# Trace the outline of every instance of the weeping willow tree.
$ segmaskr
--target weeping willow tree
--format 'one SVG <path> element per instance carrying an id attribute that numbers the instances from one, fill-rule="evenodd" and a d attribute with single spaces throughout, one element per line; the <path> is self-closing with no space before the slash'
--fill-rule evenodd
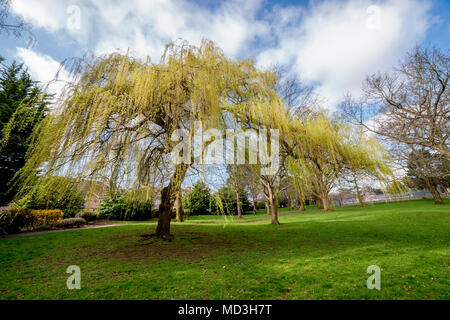
<path id="1" fill-rule="evenodd" d="M 194 158 L 194 154 L 188 154 L 186 162 L 176 163 L 168 161 L 170 153 L 179 141 L 172 141 L 176 129 L 186 129 L 192 138 L 194 131 L 193 121 L 200 121 L 203 128 L 224 128 L 227 124 L 227 120 L 242 109 L 249 109 L 268 100 L 266 96 L 275 94 L 266 79 L 271 77 L 270 72 L 258 71 L 251 60 L 230 60 L 212 42 L 204 41 L 198 48 L 183 42 L 168 45 L 160 63 L 153 63 L 149 60 L 136 59 L 127 54 L 114 53 L 109 55 L 84 59 L 73 64 L 70 69 L 73 75 L 73 82 L 68 85 L 56 109 L 45 118 L 36 134 L 29 159 L 17 178 L 24 192 L 42 182 L 41 176 L 52 174 L 70 176 L 81 182 L 101 180 L 107 177 L 111 185 L 124 186 L 130 183 L 147 185 L 154 172 L 162 167 L 170 173 L 161 192 L 160 213 L 155 235 L 167 240 L 173 239 L 170 230 L 171 212 L 182 182 Z"/>
<path id="2" fill-rule="evenodd" d="M 382 183 L 395 182 L 395 177 L 389 165 L 389 158 L 385 150 L 375 139 L 362 135 L 355 142 L 354 131 L 345 124 L 333 122 L 322 115 L 314 119 L 301 121 L 292 120 L 291 138 L 296 141 L 287 162 L 288 171 L 300 195 L 304 196 L 308 194 L 320 200 L 325 211 L 330 210 L 329 193 L 346 169 L 355 172 L 363 170 Z"/>

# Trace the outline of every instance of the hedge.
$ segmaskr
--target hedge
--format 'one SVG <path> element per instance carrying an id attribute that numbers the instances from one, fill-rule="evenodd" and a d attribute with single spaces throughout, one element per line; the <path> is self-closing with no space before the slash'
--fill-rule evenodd
<path id="1" fill-rule="evenodd" d="M 49 229 L 57 227 L 62 220 L 63 213 L 60 209 L 46 210 L 35 210 L 15 208 L 2 212 L 0 215 L 0 226 L 9 233 L 15 233 L 27 231 L 31 231 Z"/>
<path id="2" fill-rule="evenodd" d="M 93 212 L 87 211 L 81 211 L 75 215 L 75 218 L 82 218 L 87 221 L 93 221 L 97 219 L 97 214 Z"/>
<path id="3" fill-rule="evenodd" d="M 62 228 L 69 228 L 76 227 L 80 227 L 86 224 L 87 223 L 85 219 L 76 217 L 77 218 L 70 218 L 64 219 L 60 222 L 58 226 Z"/>

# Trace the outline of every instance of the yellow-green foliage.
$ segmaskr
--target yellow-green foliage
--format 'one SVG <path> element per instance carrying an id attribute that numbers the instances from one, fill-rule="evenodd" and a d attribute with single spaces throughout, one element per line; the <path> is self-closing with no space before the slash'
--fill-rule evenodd
<path id="1" fill-rule="evenodd" d="M 61 221 L 63 216 L 63 214 L 62 210 L 57 209 L 54 209 L 50 210 L 31 210 L 31 214 L 34 218 L 32 224 L 32 229 L 36 229 L 42 226 L 46 226 L 51 227 L 57 226 Z"/>
<path id="2" fill-rule="evenodd" d="M 147 185 L 153 170 L 165 161 L 174 144 L 170 137 L 176 128 L 192 128 L 193 121 L 201 119 L 204 129 L 212 126 L 222 128 L 227 125 L 227 119 L 236 115 L 242 110 L 254 107 L 259 108 L 276 99 L 275 78 L 271 72 L 258 71 L 252 60 L 234 60 L 226 58 L 221 50 L 211 42 L 205 40 L 199 48 L 182 43 L 168 45 L 160 63 L 136 59 L 126 55 L 115 53 L 100 57 L 91 57 L 73 65 L 74 82 L 70 85 L 55 111 L 44 119 L 32 147 L 33 152 L 18 179 L 24 187 L 40 183 L 31 172 L 39 167 L 43 174 L 55 173 L 77 177 L 79 181 L 99 181 L 105 177 L 117 185 L 131 182 Z"/>
<path id="3" fill-rule="evenodd" d="M 396 186 L 395 177 L 390 165 L 390 159 L 385 150 L 377 140 L 357 131 L 345 124 L 331 121 L 323 116 L 302 121 L 297 120 L 293 121 L 291 133 L 297 132 L 297 135 L 291 135 L 290 140 L 291 151 L 287 162 L 288 170 L 296 187 L 302 195 L 311 194 L 325 197 L 345 170 L 350 170 L 355 172 L 364 171 L 382 183 L 392 182 Z"/>
<path id="4" fill-rule="evenodd" d="M 1 214 L 0 225 L 6 230 L 11 233 L 19 232 L 24 231 L 31 231 L 57 227 L 62 220 L 63 216 L 63 212 L 59 209 L 51 210 L 39 210 L 19 209 L 10 209 L 6 212 Z"/>
<path id="5" fill-rule="evenodd" d="M 68 177 L 47 175 L 43 177 L 39 177 L 39 182 L 27 189 L 24 196 L 16 201 L 17 205 L 22 208 L 33 209 L 62 209 L 66 217 L 73 217 L 80 209 L 85 202 L 84 197 L 84 193 L 74 180 Z"/>
<path id="6" fill-rule="evenodd" d="M 203 129 L 214 127 L 224 129 L 230 127 L 265 129 L 279 129 L 282 157 L 287 158 L 288 170 L 301 194 L 328 192 L 343 169 L 364 170 L 381 181 L 392 180 L 393 175 L 385 151 L 375 140 L 353 131 L 343 124 L 331 121 L 324 116 L 303 120 L 292 117 L 284 102 L 276 92 L 277 78 L 273 72 L 258 70 L 251 59 L 237 60 L 228 59 L 213 42 L 205 41 L 198 48 L 182 42 L 168 45 L 160 63 L 132 58 L 127 54 L 114 53 L 106 56 L 85 59 L 73 67 L 74 81 L 67 89 L 66 94 L 58 106 L 41 124 L 35 136 L 29 159 L 18 177 L 24 190 L 45 180 L 34 174 L 38 168 L 43 175 L 58 174 L 72 177 L 71 182 L 102 181 L 107 178 L 111 185 L 123 187 L 133 185 L 149 185 L 155 171 L 162 168 L 171 175 L 171 187 L 169 197 L 174 197 L 185 174 L 187 168 L 176 168 L 171 164 L 167 165 L 167 158 L 176 142 L 170 140 L 175 129 L 184 128 L 193 133 L 193 121 L 202 120 Z"/>

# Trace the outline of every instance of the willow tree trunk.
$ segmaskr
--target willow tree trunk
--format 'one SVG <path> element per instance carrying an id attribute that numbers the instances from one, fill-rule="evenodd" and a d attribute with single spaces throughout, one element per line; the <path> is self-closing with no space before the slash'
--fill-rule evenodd
<path id="1" fill-rule="evenodd" d="M 169 185 L 163 188 L 161 192 L 161 202 L 159 208 L 159 218 L 156 230 L 156 236 L 168 241 L 172 241 L 173 237 L 170 233 L 170 224 L 172 216 L 172 211 L 175 199 L 185 175 L 189 165 L 185 164 L 181 164 L 176 167 L 175 171 L 170 180 Z"/>
<path id="2" fill-rule="evenodd" d="M 181 193 L 181 188 L 177 194 L 176 199 L 176 205 L 175 203 L 176 209 L 176 221 L 179 222 L 183 222 L 183 217 L 184 213 L 183 211 Z"/>
<path id="3" fill-rule="evenodd" d="M 239 191 L 237 191 L 239 190 L 235 191 L 236 200 L 237 208 L 238 219 L 242 219 L 242 209 L 240 200 Z"/>
<path id="4" fill-rule="evenodd" d="M 298 200 L 300 207 L 301 211 L 306 211 L 305 201 L 301 194 L 298 194 Z"/>
<path id="5" fill-rule="evenodd" d="M 360 207 L 364 207 L 365 204 L 364 204 L 362 196 L 359 189 L 359 186 L 358 186 L 356 178 L 355 177 L 354 182 L 357 195 L 357 197 Z"/>
<path id="6" fill-rule="evenodd" d="M 329 199 L 328 194 L 327 192 L 323 192 L 320 198 L 323 205 L 323 210 L 325 211 L 329 211 L 331 209 Z"/>
<path id="7" fill-rule="evenodd" d="M 300 207 L 301 211 L 306 211 L 306 208 L 305 203 L 303 199 L 301 199 L 300 202 Z"/>
<path id="8" fill-rule="evenodd" d="M 270 204 L 268 200 L 266 199 L 265 205 L 266 207 L 267 215 L 269 216 L 271 215 Z"/>
<path id="9" fill-rule="evenodd" d="M 323 209 L 323 203 L 320 197 L 318 196 L 314 196 L 316 204 L 318 209 Z"/>
<path id="10" fill-rule="evenodd" d="M 437 191 L 437 187 L 435 184 L 428 180 L 427 183 L 428 189 L 432 195 L 434 200 L 434 203 L 439 205 L 444 203 L 443 202 L 442 199 L 438 190 Z"/>

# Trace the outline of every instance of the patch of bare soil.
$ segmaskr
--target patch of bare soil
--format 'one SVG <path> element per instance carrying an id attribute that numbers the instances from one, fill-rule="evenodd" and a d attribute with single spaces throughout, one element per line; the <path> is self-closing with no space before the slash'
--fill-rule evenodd
<path id="1" fill-rule="evenodd" d="M 117 247 L 109 253 L 110 257 L 122 259 L 134 259 L 139 260 L 149 258 L 156 258 L 161 259 L 172 258 L 179 258 L 183 260 L 196 261 L 215 255 L 219 252 L 236 253 L 242 252 L 248 249 L 240 245 L 237 247 L 238 242 L 232 240 L 228 237 L 208 234 L 199 232 L 177 232 L 173 242 L 164 241 L 156 237 L 143 237 L 143 241 L 139 235 L 123 235 L 111 238 L 110 241 L 122 241 L 126 239 L 133 240 L 131 244 L 123 245 Z M 247 246 L 253 246 L 250 242 Z"/>

